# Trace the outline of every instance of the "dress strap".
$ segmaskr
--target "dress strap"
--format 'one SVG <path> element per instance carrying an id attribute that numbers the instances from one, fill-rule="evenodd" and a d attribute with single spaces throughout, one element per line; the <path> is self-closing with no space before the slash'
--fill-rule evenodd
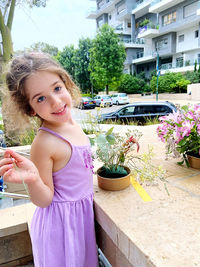
<path id="1" fill-rule="evenodd" d="M 43 130 L 52 134 L 53 135 L 54 135 L 59 138 L 65 141 L 65 142 L 69 143 L 70 146 L 72 146 L 72 145 L 68 140 L 57 133 L 53 131 L 48 128 L 44 127 L 40 127 L 39 130 Z"/>

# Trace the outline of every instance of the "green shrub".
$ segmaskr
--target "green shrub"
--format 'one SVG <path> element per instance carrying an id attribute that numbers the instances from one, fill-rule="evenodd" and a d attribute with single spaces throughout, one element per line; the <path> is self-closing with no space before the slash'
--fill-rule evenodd
<path id="1" fill-rule="evenodd" d="M 159 77 L 158 82 L 158 87 L 159 93 L 181 93 L 186 92 L 187 88 L 187 85 L 191 83 L 189 80 L 185 79 L 185 77 L 180 73 L 167 73 L 164 75 Z M 151 81 L 150 82 L 150 87 L 151 89 L 155 94 L 156 90 L 157 82 L 157 77 L 155 76 L 153 76 Z"/>
<path id="2" fill-rule="evenodd" d="M 144 85 L 141 80 L 141 79 L 138 78 L 129 74 L 123 74 L 120 85 L 119 84 L 118 91 L 121 92 L 122 92 L 130 94 L 134 94 L 141 93 L 143 90 Z"/>
<path id="3" fill-rule="evenodd" d="M 187 80 L 188 80 L 192 83 L 199 83 L 200 81 L 200 74 L 198 70 L 198 72 L 194 72 L 188 71 L 182 76 Z"/>

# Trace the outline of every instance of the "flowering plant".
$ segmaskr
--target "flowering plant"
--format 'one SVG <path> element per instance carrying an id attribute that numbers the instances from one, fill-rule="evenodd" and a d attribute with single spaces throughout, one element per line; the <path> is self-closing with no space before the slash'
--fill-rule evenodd
<path id="1" fill-rule="evenodd" d="M 138 155 L 140 147 L 138 142 L 142 135 L 142 133 L 136 129 L 132 130 L 127 129 L 123 135 L 118 134 L 120 133 L 113 132 L 114 126 L 106 132 L 101 132 L 94 137 L 90 139 L 92 145 L 96 144 L 96 158 L 100 160 L 103 164 L 102 170 L 103 170 L 104 177 L 115 178 L 121 177 L 127 175 L 127 170 L 125 166 L 127 166 L 135 176 L 141 183 L 145 181 L 153 182 L 158 176 L 162 180 L 164 180 L 165 173 L 163 169 L 159 166 L 154 166 L 151 161 L 153 156 L 153 150 L 151 147 L 148 152 Z"/>
<path id="2" fill-rule="evenodd" d="M 190 105 L 184 106 L 176 112 L 172 113 L 167 116 L 160 117 L 161 125 L 159 125 L 157 129 L 157 133 L 162 142 L 166 143 L 166 151 L 167 157 L 170 153 L 175 157 L 182 157 L 182 161 L 177 163 L 182 164 L 185 162 L 189 168 L 189 163 L 187 159 L 187 155 L 191 155 L 193 156 L 200 157 L 200 105 L 196 104 L 194 106 Z"/>

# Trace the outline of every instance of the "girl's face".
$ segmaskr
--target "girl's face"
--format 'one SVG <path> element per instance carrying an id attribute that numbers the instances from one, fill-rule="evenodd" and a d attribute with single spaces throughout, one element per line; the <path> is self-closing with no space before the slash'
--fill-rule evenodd
<path id="1" fill-rule="evenodd" d="M 57 74 L 46 71 L 38 71 L 32 75 L 26 80 L 25 85 L 25 90 L 28 95 L 29 99 L 29 103 L 33 110 L 33 115 L 37 115 L 45 121 L 51 124 L 59 124 L 67 121 L 71 119 L 71 115 L 72 101 L 71 96 L 65 86 L 65 85 L 61 79 Z"/>

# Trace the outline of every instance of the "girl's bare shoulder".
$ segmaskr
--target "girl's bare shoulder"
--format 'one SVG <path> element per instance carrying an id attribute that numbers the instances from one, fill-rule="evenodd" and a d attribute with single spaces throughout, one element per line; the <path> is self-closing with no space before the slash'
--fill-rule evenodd
<path id="1" fill-rule="evenodd" d="M 39 131 L 34 139 L 34 140 L 31 147 L 31 153 L 35 155 L 51 155 L 55 149 L 56 143 L 56 139 L 53 135 L 43 131 Z"/>

